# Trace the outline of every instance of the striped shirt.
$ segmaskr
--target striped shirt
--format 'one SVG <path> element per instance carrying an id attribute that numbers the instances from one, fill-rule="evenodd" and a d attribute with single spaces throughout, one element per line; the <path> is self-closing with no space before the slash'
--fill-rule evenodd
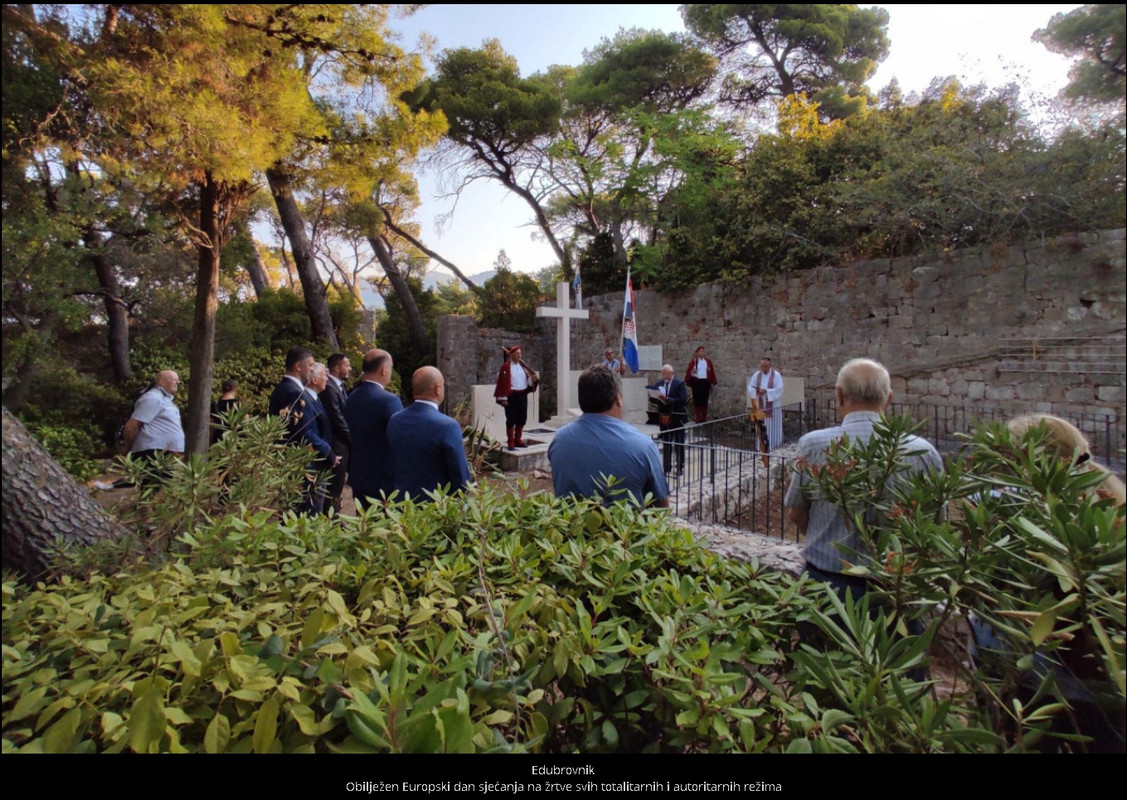
<path id="1" fill-rule="evenodd" d="M 849 530 L 845 517 L 834 503 L 810 499 L 806 487 L 812 482 L 809 476 L 796 471 L 785 495 L 784 504 L 787 508 L 804 508 L 809 510 L 809 519 L 806 532 L 804 555 L 807 562 L 826 572 L 840 573 L 842 569 L 841 555 L 852 563 L 865 561 L 852 554 L 864 552 L 864 546 L 858 534 Z M 863 411 L 846 414 L 840 426 L 813 431 L 800 438 L 797 456 L 812 464 L 823 464 L 826 460 L 826 452 L 831 444 L 847 434 L 851 441 L 867 442 L 872 438 L 874 424 L 882 418 L 878 412 Z M 901 450 L 909 472 L 915 473 L 927 470 L 943 470 L 942 460 L 935 448 L 926 440 L 916 436 L 905 437 Z"/>

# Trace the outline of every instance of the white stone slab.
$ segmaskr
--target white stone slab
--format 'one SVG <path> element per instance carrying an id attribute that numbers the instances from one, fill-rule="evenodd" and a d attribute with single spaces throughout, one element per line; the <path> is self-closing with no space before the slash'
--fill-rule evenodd
<path id="1" fill-rule="evenodd" d="M 651 346 L 639 346 L 639 372 L 650 370 L 660 371 L 664 362 L 663 359 L 663 349 L 662 345 L 653 345 Z"/>
<path id="2" fill-rule="evenodd" d="M 781 405 L 788 406 L 797 403 L 805 403 L 805 377 L 790 377 L 783 375 L 784 383 L 783 394 L 781 400 Z"/>
<path id="3" fill-rule="evenodd" d="M 646 379 L 642 377 L 623 378 L 623 419 L 627 422 L 633 424 L 645 424 L 648 395 L 646 389 Z"/>
<path id="4" fill-rule="evenodd" d="M 569 414 L 573 408 L 578 410 L 578 380 L 585 370 L 569 370 L 566 394 L 566 402 L 563 408 L 567 410 Z M 582 412 L 578 412 L 571 416 L 576 416 Z"/>

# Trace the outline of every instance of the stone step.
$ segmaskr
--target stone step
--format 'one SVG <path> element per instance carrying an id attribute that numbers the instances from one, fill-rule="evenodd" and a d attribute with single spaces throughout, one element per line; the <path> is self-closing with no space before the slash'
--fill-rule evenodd
<path id="1" fill-rule="evenodd" d="M 528 448 L 518 448 L 511 451 L 503 447 L 499 452 L 498 463 L 499 468 L 505 472 L 529 472 L 537 468 L 545 470 L 549 470 L 548 451 L 548 443 L 535 443 L 535 439 L 526 433 L 523 439 L 530 444 Z"/>

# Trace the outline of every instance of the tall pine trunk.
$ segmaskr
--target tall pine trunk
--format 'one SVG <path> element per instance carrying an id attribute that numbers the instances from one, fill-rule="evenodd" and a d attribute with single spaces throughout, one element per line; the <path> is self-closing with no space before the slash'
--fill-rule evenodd
<path id="1" fill-rule="evenodd" d="M 429 339 L 421 314 L 406 279 L 395 262 L 389 246 L 377 235 L 368 235 L 368 241 L 403 307 L 408 326 L 410 337 L 418 358 L 425 356 L 430 350 Z"/>
<path id="2" fill-rule="evenodd" d="M 129 347 L 130 336 L 127 310 L 116 273 L 106 258 L 99 235 L 91 226 L 84 236 L 98 280 L 107 318 L 108 332 L 108 348 L 115 381 L 120 384 L 128 380 L 132 375 Z"/>
<path id="3" fill-rule="evenodd" d="M 210 429 L 210 406 L 213 381 L 216 319 L 223 234 L 219 212 L 220 186 L 209 171 L 200 192 L 198 259 L 195 306 L 189 363 L 191 371 L 185 437 L 186 453 L 205 454 L 208 448 Z"/>
<path id="4" fill-rule="evenodd" d="M 290 243 L 294 261 L 299 275 L 314 340 L 323 341 L 333 350 L 339 350 L 339 345 L 331 319 L 324 284 L 317 269 L 311 244 L 305 230 L 303 221 L 292 191 L 292 183 L 289 175 L 281 167 L 276 166 L 266 171 L 267 178 L 286 236 Z"/>
<path id="5" fill-rule="evenodd" d="M 249 229 L 249 225 L 245 220 L 240 223 L 241 231 L 251 243 L 252 253 L 251 259 L 246 264 L 246 269 L 257 298 L 261 298 L 270 287 L 265 263 Z"/>

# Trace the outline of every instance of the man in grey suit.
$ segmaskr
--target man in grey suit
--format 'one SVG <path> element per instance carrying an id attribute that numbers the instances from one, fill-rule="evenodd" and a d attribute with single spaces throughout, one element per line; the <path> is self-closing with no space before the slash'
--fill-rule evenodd
<path id="1" fill-rule="evenodd" d="M 388 420 L 403 408 L 400 398 L 386 388 L 392 376 L 393 360 L 388 351 L 373 349 L 364 354 L 361 381 L 346 399 L 344 414 L 351 434 L 352 444 L 348 480 L 355 499 L 361 509 L 366 508 L 372 501 L 394 490 L 394 463 L 387 437 Z"/>
<path id="2" fill-rule="evenodd" d="M 456 421 L 441 413 L 439 406 L 444 396 L 444 378 L 438 369 L 429 366 L 418 368 L 412 377 L 412 392 L 415 399 L 412 405 L 392 417 L 387 427 L 387 436 L 395 461 L 395 488 L 405 496 L 410 496 L 417 501 L 426 501 L 425 493 L 447 486 L 452 493 L 463 489 L 472 481 L 464 449 L 462 428 Z"/>

